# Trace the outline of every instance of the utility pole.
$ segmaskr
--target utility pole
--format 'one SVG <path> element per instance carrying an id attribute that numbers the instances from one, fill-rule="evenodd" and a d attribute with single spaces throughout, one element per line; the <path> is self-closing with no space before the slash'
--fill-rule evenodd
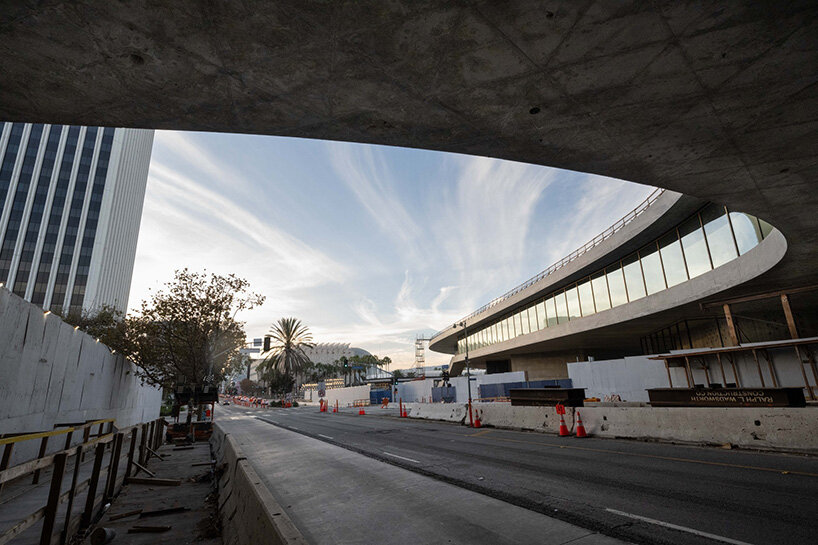
<path id="1" fill-rule="evenodd" d="M 464 344 L 465 348 L 465 364 L 467 372 L 468 407 L 469 417 L 469 426 L 473 427 L 472 401 L 470 368 L 468 352 L 468 337 L 466 320 L 462 321 L 462 322 L 454 324 L 453 329 L 455 329 L 459 326 L 463 327 L 465 340 Z"/>

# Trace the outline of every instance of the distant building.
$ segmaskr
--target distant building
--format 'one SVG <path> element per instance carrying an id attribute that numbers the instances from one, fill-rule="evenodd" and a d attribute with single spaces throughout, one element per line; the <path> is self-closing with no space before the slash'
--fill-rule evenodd
<path id="1" fill-rule="evenodd" d="M 0 122 L 0 281 L 16 294 L 36 304 L 59 313 L 73 312 L 108 305 L 124 312 L 127 307 L 154 133 L 150 130 Z"/>
<path id="2" fill-rule="evenodd" d="M 313 363 L 331 364 L 343 357 L 350 358 L 354 356 L 361 356 L 370 355 L 369 352 L 361 348 L 351 347 L 349 343 L 317 343 L 311 348 L 304 348 L 305 353 Z"/>

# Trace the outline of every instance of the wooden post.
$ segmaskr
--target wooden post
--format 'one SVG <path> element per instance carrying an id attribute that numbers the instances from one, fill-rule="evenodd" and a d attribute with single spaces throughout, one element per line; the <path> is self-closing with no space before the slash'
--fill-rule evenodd
<path id="1" fill-rule="evenodd" d="M 93 511 L 103 458 L 104 458 L 105 443 L 97 443 L 95 450 L 95 455 L 92 472 L 89 482 L 88 493 L 87 495 L 85 509 L 82 515 L 82 527 L 89 527 L 93 518 Z"/>
<path id="2" fill-rule="evenodd" d="M 729 304 L 725 303 L 723 307 L 732 346 L 739 346 L 739 342 L 737 332 Z"/>
<path id="3" fill-rule="evenodd" d="M 760 378 L 762 387 L 766 387 L 765 381 L 762 372 L 760 364 L 757 355 L 757 351 L 753 348 L 752 352 L 754 360 L 757 366 L 758 373 Z"/>
<path id="4" fill-rule="evenodd" d="M 151 456 L 149 449 L 152 448 L 154 438 L 155 430 L 155 421 L 151 421 L 148 425 L 148 431 L 147 440 L 145 444 L 145 449 L 144 464 L 147 464 Z"/>
<path id="5" fill-rule="evenodd" d="M 796 340 L 799 336 L 797 328 L 788 298 L 787 294 L 780 294 L 781 301 L 789 331 L 791 338 Z"/>
<path id="6" fill-rule="evenodd" d="M 741 381 L 739 376 L 735 362 L 735 359 L 732 354 L 725 354 L 725 358 L 726 356 L 730 362 L 732 370 L 734 375 L 734 379 L 737 387 L 742 387 Z"/>
<path id="7" fill-rule="evenodd" d="M 761 351 L 761 353 L 764 357 L 768 364 L 768 369 L 770 373 L 773 384 L 774 387 L 778 388 L 779 386 L 772 358 L 766 349 Z"/>
<path id="8" fill-rule="evenodd" d="M 669 387 L 673 389 L 672 381 L 671 372 L 670 374 L 669 365 L 667 359 L 663 359 L 665 365 L 669 383 Z"/>
<path id="9" fill-rule="evenodd" d="M 718 363 L 720 367 L 721 372 L 723 381 L 722 386 L 725 389 L 727 384 L 725 372 L 722 359 L 720 353 L 716 353 Z"/>
<path id="10" fill-rule="evenodd" d="M 108 474 L 106 482 L 106 487 L 104 493 L 104 502 L 108 502 L 115 494 L 115 489 L 118 470 L 119 459 L 121 454 L 121 449 L 124 433 L 117 433 L 114 437 L 112 443 L 110 459 L 108 469 Z"/>
<path id="11" fill-rule="evenodd" d="M 90 426 L 86 425 L 83 430 L 83 437 L 82 442 L 85 443 L 89 441 L 90 435 Z M 85 458 L 85 452 L 82 453 L 83 461 Z"/>
<path id="12" fill-rule="evenodd" d="M 701 360 L 701 364 L 702 368 L 704 371 L 707 384 L 707 387 L 710 388 L 711 386 L 711 382 L 712 382 L 710 377 L 709 368 L 706 364 L 706 362 L 703 355 L 702 355 Z"/>
<path id="13" fill-rule="evenodd" d="M 11 457 L 15 443 L 7 443 L 4 448 L 2 459 L 0 462 L 0 471 L 6 470 L 10 463 Z M 0 483 L 0 494 L 2 491 L 5 483 Z"/>
<path id="14" fill-rule="evenodd" d="M 72 483 L 70 488 L 64 523 L 64 527 L 60 539 L 60 544 L 63 545 L 67 542 L 69 536 L 71 517 L 74 501 L 82 457 L 83 445 L 79 445 L 76 449 L 74 469 L 72 477 Z"/>
<path id="15" fill-rule="evenodd" d="M 66 435 L 66 439 L 65 443 L 64 448 L 63 450 L 67 450 L 70 448 L 73 434 L 73 430 L 69 431 Z"/>
<path id="16" fill-rule="evenodd" d="M 140 443 L 138 460 L 141 465 L 146 465 L 146 456 L 147 458 L 146 449 L 146 445 L 148 430 L 148 425 L 144 423 L 141 427 L 141 438 Z"/>
<path id="17" fill-rule="evenodd" d="M 687 378 L 688 388 L 693 388 L 695 383 L 693 379 L 692 372 L 689 361 L 689 359 L 686 355 L 685 358 L 686 376 Z"/>
<path id="18" fill-rule="evenodd" d="M 795 345 L 794 348 L 796 353 L 798 365 L 800 370 L 806 387 L 809 394 L 810 399 L 815 399 L 815 395 L 807 377 L 806 373 L 804 369 L 804 365 L 798 345 Z"/>
<path id="19" fill-rule="evenodd" d="M 126 472 L 126 477 L 131 476 L 131 470 L 133 466 L 133 459 L 135 451 L 137 428 L 132 428 L 131 430 L 128 456 Z"/>
<path id="20" fill-rule="evenodd" d="M 41 458 L 44 457 L 47 449 L 47 445 L 49 437 L 48 436 L 41 438 L 41 443 L 37 458 Z M 41 469 L 38 469 L 34 472 L 32 484 L 37 484 L 39 481 L 40 473 Z"/>
<path id="21" fill-rule="evenodd" d="M 61 452 L 55 456 L 51 483 L 48 498 L 43 517 L 43 523 L 40 541 L 40 545 L 50 545 L 55 524 L 57 512 L 58 508 L 62 482 L 68 456 L 66 452 Z"/>

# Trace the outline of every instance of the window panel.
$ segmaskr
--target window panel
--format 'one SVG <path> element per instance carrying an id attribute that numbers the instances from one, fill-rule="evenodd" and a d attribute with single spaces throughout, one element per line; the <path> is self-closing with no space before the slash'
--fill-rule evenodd
<path id="1" fill-rule="evenodd" d="M 531 333 L 535 332 L 539 330 L 539 323 L 537 317 L 537 310 L 536 306 L 532 306 L 528 308 L 528 313 Z"/>
<path id="2" fill-rule="evenodd" d="M 690 278 L 694 278 L 712 269 L 704 237 L 704 233 L 697 214 L 679 226 L 679 232 L 685 260 Z"/>
<path id="3" fill-rule="evenodd" d="M 653 294 L 666 289 L 661 260 L 660 260 L 658 248 L 655 242 L 641 249 L 639 253 L 648 294 Z"/>
<path id="4" fill-rule="evenodd" d="M 680 242 L 677 234 L 675 230 L 659 240 L 660 251 L 666 279 L 668 287 L 676 285 L 688 279 Z"/>
<path id="5" fill-rule="evenodd" d="M 573 320 L 581 317 L 578 294 L 576 286 L 569 288 L 565 290 L 568 310 L 569 320 Z"/>
<path id="6" fill-rule="evenodd" d="M 520 319 L 522 323 L 522 327 L 521 334 L 525 335 L 530 333 L 530 325 L 529 323 L 527 309 L 523 309 L 519 314 L 520 315 Z"/>
<path id="7" fill-rule="evenodd" d="M 731 223 L 740 255 L 744 254 L 757 245 L 763 238 L 760 226 L 756 217 L 744 213 L 736 212 L 730 212 L 729 215 Z"/>
<path id="8" fill-rule="evenodd" d="M 622 260 L 624 274 L 628 297 L 628 301 L 634 301 L 643 297 L 646 295 L 643 276 L 640 263 L 636 253 Z"/>
<path id="9" fill-rule="evenodd" d="M 511 323 L 511 319 L 507 317 L 503 321 L 504 332 L 505 340 L 511 340 L 513 337 L 513 326 Z"/>
<path id="10" fill-rule="evenodd" d="M 548 328 L 554 326 L 558 324 L 558 315 L 556 305 L 556 296 L 551 296 L 545 300 L 546 312 L 548 324 Z"/>
<path id="11" fill-rule="evenodd" d="M 606 278 L 604 272 L 596 274 L 591 281 L 596 313 L 611 308 L 610 300 Z"/>
<path id="12" fill-rule="evenodd" d="M 568 310 L 566 302 L 565 294 L 564 292 L 560 292 L 554 296 L 554 298 L 556 309 L 557 323 L 563 323 L 568 321 Z"/>
<path id="13" fill-rule="evenodd" d="M 518 312 L 513 315 L 515 334 L 515 338 L 523 334 L 521 316 L 522 315 Z"/>
<path id="14" fill-rule="evenodd" d="M 577 288 L 579 296 L 580 308 L 582 316 L 588 316 L 594 314 L 595 310 L 591 284 L 590 280 L 586 280 L 586 281 L 579 283 Z"/>
<path id="15" fill-rule="evenodd" d="M 618 264 L 607 268 L 606 269 L 606 278 L 610 293 L 612 308 L 627 303 L 628 301 L 622 268 Z"/>
<path id="16" fill-rule="evenodd" d="M 545 303 L 546 302 L 542 301 L 537 304 L 537 312 L 538 326 L 540 330 L 545 329 L 548 325 L 546 312 Z"/>
<path id="17" fill-rule="evenodd" d="M 723 206 L 715 205 L 708 205 L 701 213 L 702 222 L 704 226 L 707 241 L 710 254 L 714 268 L 726 263 L 737 257 L 737 251 L 736 247 L 725 210 Z"/>

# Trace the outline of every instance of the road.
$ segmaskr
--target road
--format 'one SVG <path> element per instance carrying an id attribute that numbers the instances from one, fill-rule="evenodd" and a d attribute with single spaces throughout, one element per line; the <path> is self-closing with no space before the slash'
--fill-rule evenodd
<path id="1" fill-rule="evenodd" d="M 369 408 L 365 417 L 350 409 L 339 414 L 321 413 L 315 408 L 256 410 L 231 406 L 222 409 L 228 427 L 250 418 L 268 425 L 268 433 L 257 427 L 253 437 L 244 436 L 246 453 L 255 442 L 264 443 L 266 434 L 277 429 L 289 430 L 442 481 L 575 525 L 632 542 L 654 544 L 731 543 L 735 545 L 818 543 L 818 459 L 813 457 L 607 439 L 562 438 L 538 433 L 493 429 L 476 430 L 450 423 L 399 419 L 379 415 L 380 408 Z M 366 482 L 361 482 L 361 492 L 365 494 Z"/>

